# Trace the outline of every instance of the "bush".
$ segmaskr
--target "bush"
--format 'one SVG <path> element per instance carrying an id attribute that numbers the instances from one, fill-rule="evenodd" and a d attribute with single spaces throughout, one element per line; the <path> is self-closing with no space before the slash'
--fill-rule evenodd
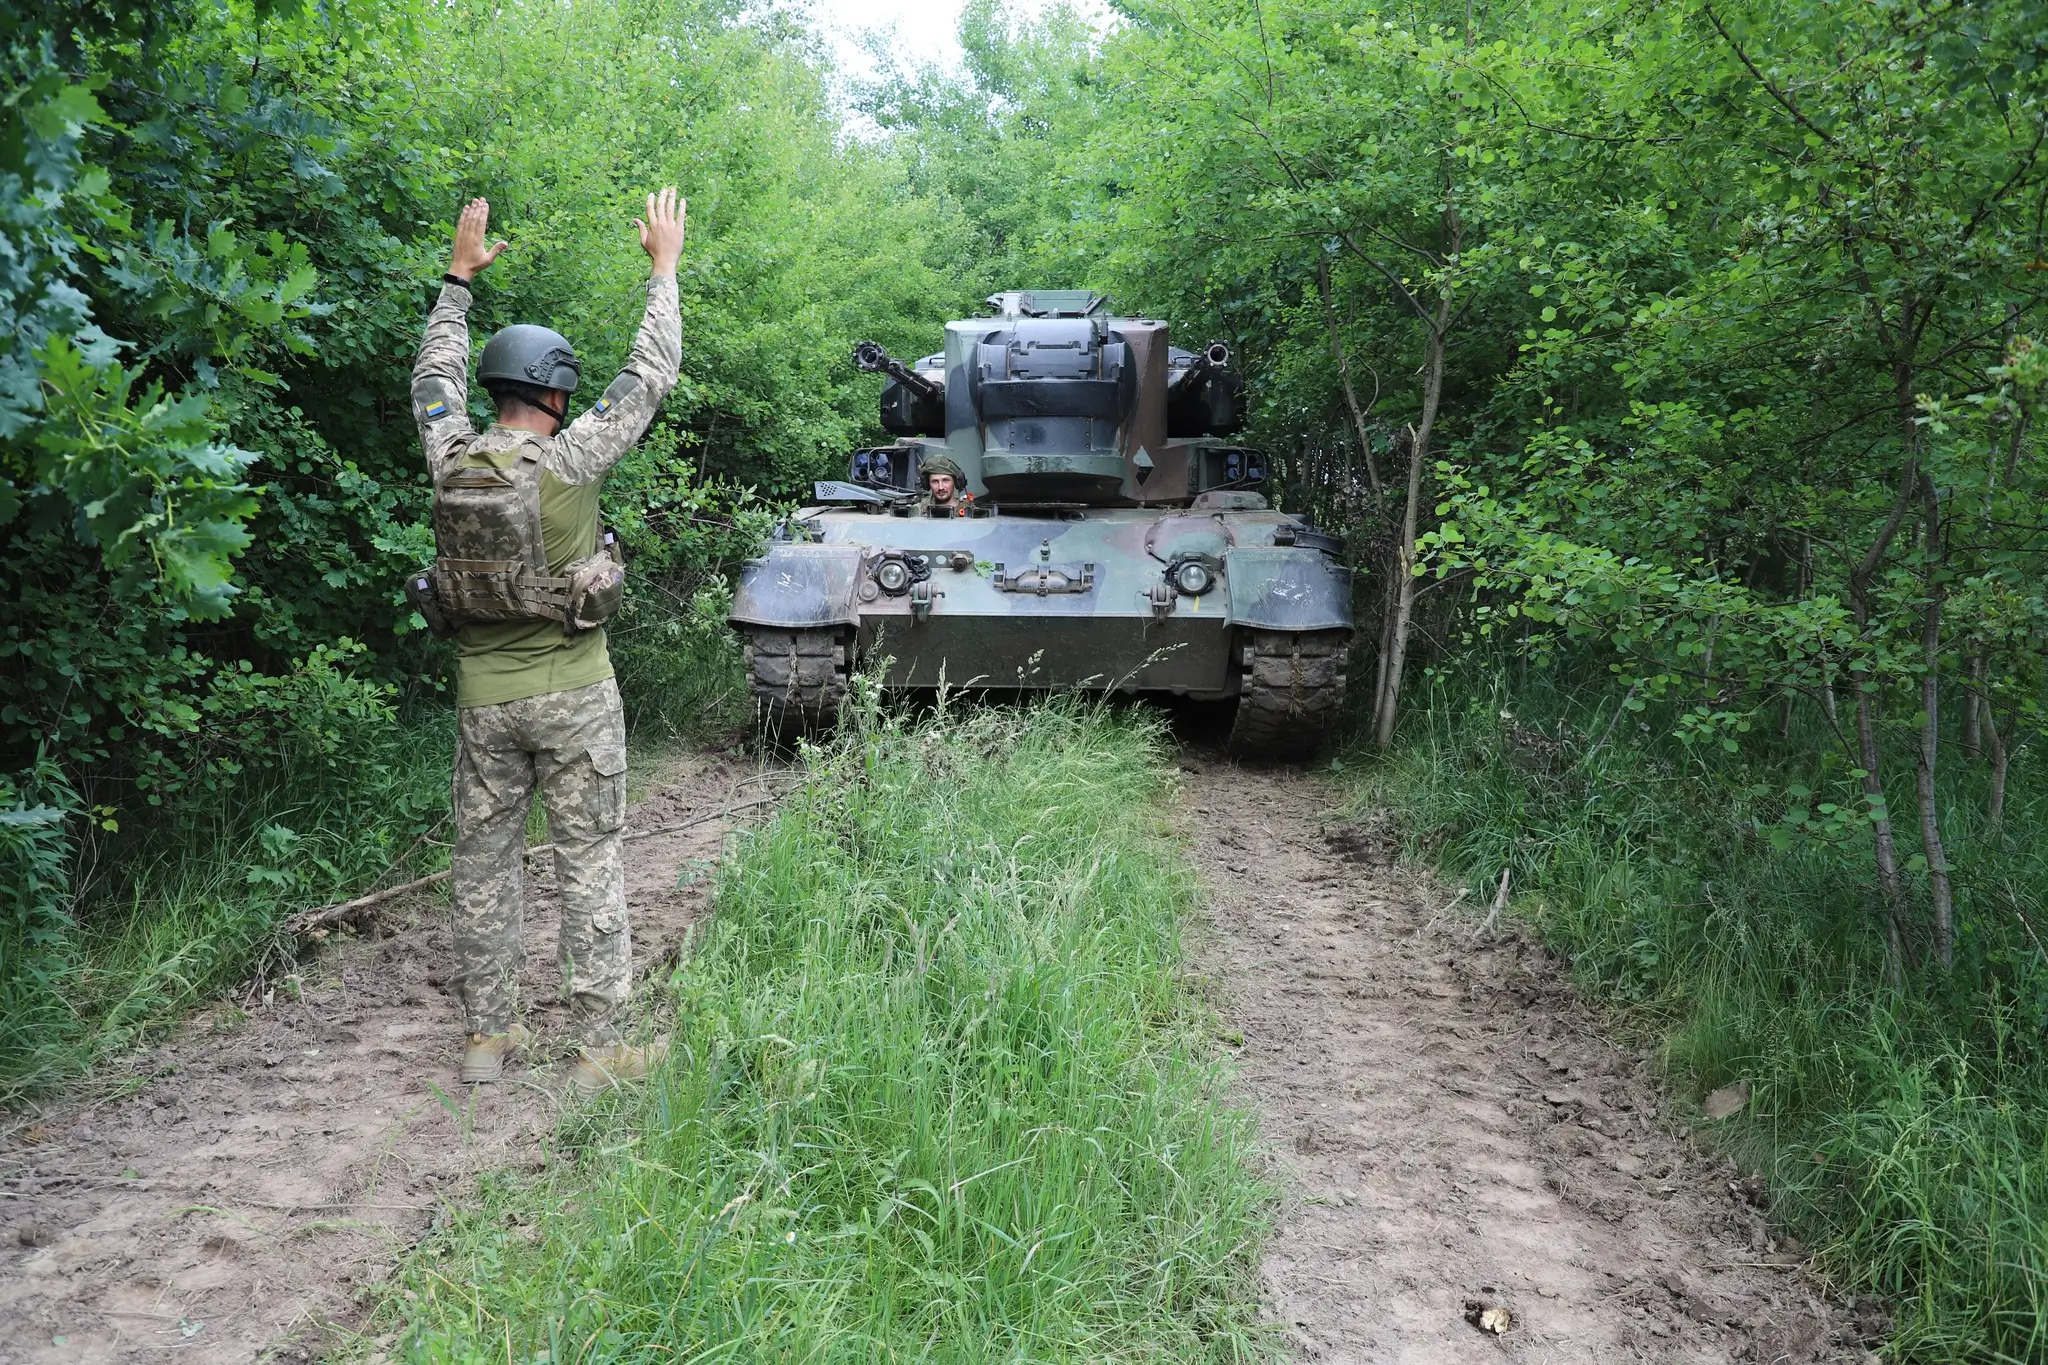
<path id="1" fill-rule="evenodd" d="M 38 804 L 0 785 L 0 803 L 12 808 L 0 822 L 0 950 L 0 1104 L 63 1079 L 138 1041 L 180 1011 L 240 980 L 272 954 L 288 966 L 296 947 L 276 942 L 276 925 L 292 911 L 351 893 L 372 877 L 441 860 L 424 837 L 447 812 L 450 717 L 403 719 L 393 710 L 393 689 L 346 670 L 359 648 L 321 648 L 276 677 L 236 668 L 214 675 L 186 735 L 184 766 L 153 765 L 136 778 L 152 803 L 145 818 L 123 821 L 106 805 L 88 809 L 51 775 Z"/>

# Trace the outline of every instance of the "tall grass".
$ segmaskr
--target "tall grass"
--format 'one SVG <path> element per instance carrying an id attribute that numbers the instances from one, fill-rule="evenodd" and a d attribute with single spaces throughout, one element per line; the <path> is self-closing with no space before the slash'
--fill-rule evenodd
<path id="1" fill-rule="evenodd" d="M 404 721 L 373 707 L 352 720 L 328 716 L 322 744 L 291 744 L 243 755 L 209 786 L 171 797 L 117 834 L 80 848 L 88 813 L 46 806 L 43 823 L 0 841 L 0 868 L 10 879 L 0 903 L 12 902 L 10 921 L 38 918 L 39 935 L 6 936 L 12 953 L 0 966 L 0 1103 L 8 1105 L 87 1071 L 96 1063 L 134 1046 L 184 1011 L 248 978 L 267 956 L 281 969 L 292 966 L 291 946 L 277 941 L 277 924 L 295 910 L 346 896 L 380 875 L 404 876 L 445 861 L 445 852 L 423 838 L 447 809 L 452 726 L 445 715 Z M 35 869 L 32 882 L 14 880 L 23 866 Z"/>
<path id="2" fill-rule="evenodd" d="M 671 1066 L 640 1094 L 570 1118 L 563 1136 L 574 1159 L 527 1183 L 506 1176 L 402 1270 L 414 1361 L 1236 1361 L 1268 1358 L 1254 1320 L 1256 1259 L 1269 1193 L 1247 1168 L 1248 1119 L 1226 1104 L 1198 1009 L 1180 986 L 1179 929 L 1196 893 L 1165 829 L 1160 735 L 1149 725 L 1055 704 L 912 723 L 869 710 L 841 741 L 803 754 L 803 782 L 773 821 L 739 841 L 723 867 L 705 940 L 677 971 L 659 1013 L 676 1038 Z"/>
<path id="3" fill-rule="evenodd" d="M 2048 957 L 2034 937 L 2048 889 L 2048 776 L 2029 752 L 2016 759 L 2003 830 L 1985 825 L 1982 767 L 1951 758 L 1942 797 L 1964 938 L 1955 970 L 1921 964 L 1900 988 L 1889 983 L 1867 837 L 1801 838 L 1779 848 L 1766 836 L 1783 812 L 1787 787 L 1844 784 L 1849 770 L 1813 733 L 1758 741 L 1736 755 L 1662 742 L 1668 727 L 1629 718 L 1610 730 L 1611 695 L 1573 696 L 1540 677 L 1521 690 L 1484 678 L 1438 681 L 1397 754 L 1365 771 L 1356 799 L 1402 810 L 1411 847 L 1479 886 L 1512 867 L 1520 908 L 1575 965 L 1580 982 L 1617 1006 L 1623 1026 L 1656 1043 L 1677 1084 L 1695 1094 L 1742 1079 L 1754 1088 L 1745 1113 L 1718 1126 L 1717 1139 L 1772 1178 L 1776 1216 L 1817 1248 L 1822 1266 L 1844 1289 L 1884 1296 L 1898 1307 L 1889 1358 L 1919 1361 L 2027 1361 L 2048 1358 Z M 1910 784 L 1911 758 L 1902 756 L 1890 776 Z"/>

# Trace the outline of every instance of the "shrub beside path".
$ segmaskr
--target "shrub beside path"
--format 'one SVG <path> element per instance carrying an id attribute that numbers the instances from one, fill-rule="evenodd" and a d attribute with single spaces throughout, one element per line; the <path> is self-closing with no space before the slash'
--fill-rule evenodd
<path id="1" fill-rule="evenodd" d="M 481 1171 L 544 1164 L 558 1113 L 555 1071 L 540 1062 L 497 1087 L 458 1086 L 460 1020 L 451 993 L 447 904 L 423 899 L 385 907 L 363 937 L 331 941 L 290 980 L 272 983 L 244 1009 L 218 1004 L 124 1069 L 112 1094 L 72 1097 L 10 1126 L 0 1154 L 0 1362 L 123 1362 L 169 1350 L 191 1361 L 310 1360 L 320 1353 L 323 1324 L 358 1320 L 365 1289 L 440 1220 Z M 718 855 L 731 819 L 717 818 L 625 845 L 637 967 L 658 970 L 702 912 L 710 879 L 700 874 Z M 628 829 L 652 829 L 731 809 L 764 791 L 739 760 L 691 754 L 677 758 L 660 791 L 631 810 Z M 527 970 L 521 989 L 545 1036 L 567 1021 L 555 998 L 555 928 L 551 863 L 531 860 Z"/>

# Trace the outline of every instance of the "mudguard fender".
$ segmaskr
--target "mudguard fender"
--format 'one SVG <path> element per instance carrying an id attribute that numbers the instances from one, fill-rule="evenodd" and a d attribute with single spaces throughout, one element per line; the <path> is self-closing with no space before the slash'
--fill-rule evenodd
<path id="1" fill-rule="evenodd" d="M 1311 631 L 1352 628 L 1352 573 L 1316 549 L 1248 547 L 1231 549 L 1223 557 L 1231 619 L 1236 625 L 1279 631 Z"/>
<path id="2" fill-rule="evenodd" d="M 743 564 L 729 619 L 736 624 L 793 629 L 806 629 L 859 624 L 856 595 L 863 557 L 858 546 L 824 545 L 777 545 L 761 557 Z"/>

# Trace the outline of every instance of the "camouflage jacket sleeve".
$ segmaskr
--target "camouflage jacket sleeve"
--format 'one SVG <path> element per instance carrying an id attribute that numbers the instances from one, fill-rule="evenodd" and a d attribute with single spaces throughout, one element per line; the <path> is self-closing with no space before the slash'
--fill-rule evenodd
<path id="1" fill-rule="evenodd" d="M 593 407 L 575 419 L 554 441 L 547 468 L 559 479 L 573 486 L 600 480 L 643 433 L 678 378 L 681 354 L 680 323 L 676 278 L 672 275 L 651 276 L 644 318 L 626 366 Z"/>
<path id="2" fill-rule="evenodd" d="M 469 341 L 467 314 L 473 296 L 468 288 L 445 284 L 431 312 L 412 377 L 411 396 L 431 477 L 438 479 L 447 462 L 458 455 L 474 434 L 467 412 Z"/>

